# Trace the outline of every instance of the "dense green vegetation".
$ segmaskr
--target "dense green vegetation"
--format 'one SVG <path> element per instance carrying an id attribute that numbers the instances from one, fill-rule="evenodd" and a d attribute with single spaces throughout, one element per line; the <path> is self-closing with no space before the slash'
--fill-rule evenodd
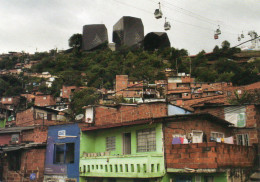
<path id="1" fill-rule="evenodd" d="M 78 51 L 78 47 L 82 47 L 77 41 L 81 36 L 76 34 L 70 38 L 69 43 L 73 50 L 69 53 L 57 53 L 57 50 L 51 50 L 50 52 L 36 53 L 28 58 L 31 60 L 41 60 L 30 71 L 39 73 L 48 71 L 59 78 L 54 81 L 52 88 L 48 88 L 42 83 L 45 79 L 38 79 L 32 80 L 21 75 L 13 82 L 14 77 L 9 77 L 0 78 L 1 85 L 0 96 L 4 95 L 17 94 L 27 91 L 32 91 L 36 84 L 41 92 L 48 93 L 58 96 L 61 88 L 63 84 L 70 85 L 84 86 L 87 84 L 88 87 L 112 89 L 116 75 L 123 74 L 129 75 L 130 79 L 145 80 L 152 82 L 159 79 L 166 79 L 163 70 L 166 68 L 176 69 L 180 72 L 190 73 L 196 80 L 201 82 L 232 81 L 234 85 L 244 85 L 259 81 L 260 65 L 260 60 L 256 59 L 243 65 L 238 64 L 234 59 L 234 53 L 240 52 L 240 49 L 234 48 L 230 48 L 230 44 L 226 41 L 224 41 L 221 48 L 215 47 L 212 54 L 206 54 L 203 50 L 194 58 L 187 57 L 188 53 L 185 49 L 180 49 L 170 48 L 154 51 L 145 51 L 141 49 L 135 50 L 128 49 L 124 47 L 120 50 L 114 52 L 103 46 L 103 48 L 95 51 L 87 52 Z M 0 61 L 0 69 L 11 69 L 18 62 L 26 58 L 17 58 L 13 57 Z M 13 89 L 9 89 L 11 85 Z"/>

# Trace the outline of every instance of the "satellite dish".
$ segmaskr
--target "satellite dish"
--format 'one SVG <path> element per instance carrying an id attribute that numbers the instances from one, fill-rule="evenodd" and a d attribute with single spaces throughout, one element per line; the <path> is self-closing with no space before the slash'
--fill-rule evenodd
<path id="1" fill-rule="evenodd" d="M 85 114 L 80 114 L 75 117 L 75 118 L 77 121 L 83 119 L 84 115 Z"/>

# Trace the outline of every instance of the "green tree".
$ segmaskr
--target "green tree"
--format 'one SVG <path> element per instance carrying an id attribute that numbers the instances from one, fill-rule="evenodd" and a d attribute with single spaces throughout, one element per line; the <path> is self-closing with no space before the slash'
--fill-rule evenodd
<path id="1" fill-rule="evenodd" d="M 82 47 L 82 34 L 73 34 L 69 39 L 69 47 L 73 48 L 74 53 L 77 55 L 79 54 Z"/>
<path id="2" fill-rule="evenodd" d="M 226 40 L 224 41 L 223 41 L 221 45 L 223 50 L 226 50 L 230 48 L 230 43 Z"/>
<path id="3" fill-rule="evenodd" d="M 91 87 L 80 90 L 74 93 L 70 103 L 70 108 L 72 112 L 72 116 L 74 119 L 77 114 L 81 114 L 85 111 L 81 108 L 88 105 L 91 105 L 98 104 L 98 103 L 100 96 L 96 91 L 96 89 Z"/>

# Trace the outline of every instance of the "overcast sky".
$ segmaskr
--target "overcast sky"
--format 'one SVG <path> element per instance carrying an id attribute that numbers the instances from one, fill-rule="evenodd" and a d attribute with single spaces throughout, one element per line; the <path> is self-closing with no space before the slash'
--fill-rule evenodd
<path id="1" fill-rule="evenodd" d="M 112 29 L 114 24 L 123 16 L 131 16 L 141 18 L 143 22 L 145 34 L 154 31 L 160 32 L 164 31 L 163 27 L 164 19 L 155 19 L 153 13 L 158 6 L 158 0 L 74 0 L 0 0 L 0 53 L 6 53 L 9 51 L 23 51 L 32 53 L 36 51 L 48 51 L 53 48 L 64 49 L 68 49 L 68 40 L 71 35 L 75 33 L 82 33 L 82 26 L 89 24 L 105 24 L 107 28 L 110 42 L 112 41 Z M 209 52 L 213 49 L 215 45 L 221 45 L 221 41 L 228 40 L 232 46 L 238 45 L 237 36 L 243 31 L 246 36 L 244 40 L 248 40 L 249 36 L 247 34 L 249 30 L 254 30 L 260 34 L 260 0 L 161 0 L 163 15 L 167 17 L 172 26 L 171 30 L 167 32 L 171 42 L 171 47 L 187 49 L 190 54 L 196 54 L 202 50 Z M 219 23 L 222 33 L 217 41 L 213 39 L 214 31 L 217 27 Z"/>

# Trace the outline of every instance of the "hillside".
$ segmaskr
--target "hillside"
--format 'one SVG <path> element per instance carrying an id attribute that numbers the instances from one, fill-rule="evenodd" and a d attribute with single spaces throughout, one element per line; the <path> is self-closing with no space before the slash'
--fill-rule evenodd
<path id="1" fill-rule="evenodd" d="M 90 52 L 81 52 L 76 54 L 75 52 L 67 53 L 59 53 L 55 50 L 51 50 L 50 52 L 38 53 L 31 55 L 23 55 L 19 57 L 5 57 L 0 60 L 0 70 L 6 70 L 15 69 L 18 63 L 25 63 L 29 61 L 33 61 L 37 63 L 30 68 L 22 68 L 23 72 L 14 77 L 1 76 L 0 81 L 2 86 L 0 92 L 1 96 L 6 95 L 12 95 L 27 91 L 28 92 L 32 91 L 34 86 L 38 84 L 40 91 L 57 95 L 62 85 L 69 85 L 86 86 L 86 82 L 89 87 L 112 89 L 114 84 L 115 75 L 129 75 L 130 79 L 146 80 L 151 83 L 155 80 L 165 79 L 164 71 L 166 67 L 178 70 L 178 72 L 184 72 L 189 73 L 191 70 L 191 75 L 201 82 L 231 82 L 235 85 L 245 85 L 259 81 L 260 63 L 259 59 L 241 64 L 233 56 L 240 54 L 240 50 L 227 47 L 219 48 L 215 47 L 212 54 L 208 55 L 203 51 L 196 56 L 190 57 L 187 51 L 183 49 L 179 50 L 174 48 L 168 48 L 151 52 L 140 50 L 132 50 L 123 48 L 119 51 L 112 51 L 106 48 Z M 41 73 L 48 72 L 52 75 L 56 75 L 57 78 L 50 89 L 40 83 L 45 79 L 32 79 L 24 75 L 27 73 Z M 207 64 L 213 61 L 212 64 Z M 10 88 L 15 88 L 14 90 Z"/>

